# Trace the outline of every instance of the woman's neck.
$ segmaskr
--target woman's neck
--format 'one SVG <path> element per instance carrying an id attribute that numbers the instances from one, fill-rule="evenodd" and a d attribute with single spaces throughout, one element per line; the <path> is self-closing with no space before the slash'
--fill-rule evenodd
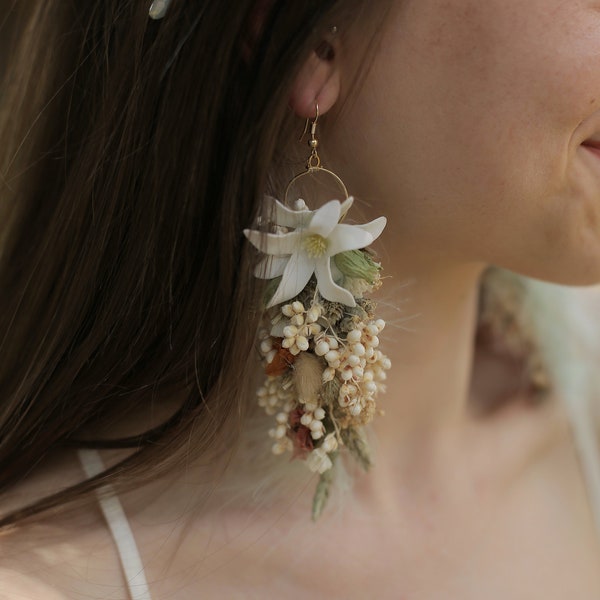
<path id="1" fill-rule="evenodd" d="M 392 360 L 392 368 L 388 373 L 387 392 L 381 396 L 380 405 L 385 411 L 385 417 L 376 420 L 374 427 L 379 438 L 390 436 L 399 444 L 421 443 L 423 439 L 447 429 L 459 426 L 466 416 L 473 362 L 480 279 L 484 267 L 470 264 L 450 269 L 424 271 L 411 276 L 409 284 L 403 286 L 399 275 L 392 275 L 392 283 L 395 279 L 399 284 L 388 283 L 385 295 L 395 299 L 397 311 L 396 316 L 388 316 L 386 329 L 382 335 L 382 349 Z M 390 310 L 380 302 L 383 311 Z"/>
<path id="2" fill-rule="evenodd" d="M 460 441 L 461 433 L 471 418 L 469 404 L 477 320 L 480 278 L 484 269 L 482 265 L 469 264 L 440 269 L 420 269 L 418 273 L 387 266 L 385 274 L 390 275 L 380 293 L 377 312 L 388 322 L 381 336 L 381 350 L 391 359 L 392 365 L 386 383 L 387 391 L 379 396 L 378 405 L 385 413 L 375 418 L 372 425 L 374 436 L 373 449 L 376 466 L 369 475 L 368 492 L 380 498 L 389 495 L 383 490 L 398 489 L 398 478 L 404 479 L 419 463 L 419 469 L 425 469 L 422 460 L 437 462 L 440 455 L 448 455 Z"/>

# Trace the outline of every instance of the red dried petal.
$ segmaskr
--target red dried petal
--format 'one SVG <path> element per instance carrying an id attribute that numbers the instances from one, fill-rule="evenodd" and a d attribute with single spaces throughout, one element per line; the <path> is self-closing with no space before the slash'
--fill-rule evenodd
<path id="1" fill-rule="evenodd" d="M 272 338 L 272 343 L 273 347 L 277 352 L 273 360 L 265 366 L 265 372 L 267 376 L 279 376 L 284 374 L 287 370 L 293 366 L 295 357 L 287 348 L 281 348 L 281 338 Z"/>
<path id="2" fill-rule="evenodd" d="M 290 433 L 293 443 L 293 453 L 292 458 L 300 458 L 304 459 L 310 451 L 312 451 L 314 447 L 314 443 L 312 438 L 310 429 L 302 425 L 300 425 L 295 432 Z"/>

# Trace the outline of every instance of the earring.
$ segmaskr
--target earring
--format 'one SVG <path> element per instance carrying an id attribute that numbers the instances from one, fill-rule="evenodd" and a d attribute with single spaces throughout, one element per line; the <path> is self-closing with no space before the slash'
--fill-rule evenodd
<path id="1" fill-rule="evenodd" d="M 283 203 L 267 196 L 272 215 L 266 231 L 244 229 L 245 236 L 257 249 L 266 255 L 255 268 L 254 276 L 267 280 L 265 307 L 258 343 L 266 378 L 257 393 L 258 404 L 276 419 L 269 434 L 273 440 L 272 452 L 276 454 L 291 453 L 292 458 L 304 459 L 311 470 L 320 474 L 312 506 L 313 521 L 320 516 L 329 496 L 334 464 L 342 451 L 348 452 L 366 471 L 370 466 L 369 450 L 361 430 L 377 414 L 376 400 L 378 393 L 382 391 L 390 361 L 379 349 L 379 335 L 386 324 L 375 316 L 375 303 L 366 296 L 381 286 L 381 266 L 366 248 L 380 235 L 386 224 L 385 216 L 360 226 L 341 223 L 354 202 L 339 176 L 323 166 L 318 152 L 319 144 L 316 134 L 319 112 L 317 104 L 315 115 L 310 126 L 309 154 L 305 170 L 293 177 L 285 189 Z M 344 194 L 344 201 L 332 200 L 312 211 L 302 198 L 290 205 L 291 190 L 296 182 L 307 175 L 324 175 L 333 180 Z"/>

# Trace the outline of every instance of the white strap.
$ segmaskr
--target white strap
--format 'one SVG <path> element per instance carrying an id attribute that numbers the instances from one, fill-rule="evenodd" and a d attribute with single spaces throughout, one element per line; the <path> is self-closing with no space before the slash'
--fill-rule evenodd
<path id="1" fill-rule="evenodd" d="M 129 591 L 132 600 L 151 600 L 150 594 L 143 565 L 135 539 L 119 498 L 109 484 L 98 489 L 99 504 L 116 546 Z M 91 449 L 82 449 L 78 451 L 81 463 L 87 476 L 92 477 L 103 471 L 105 468 L 98 451 Z"/>

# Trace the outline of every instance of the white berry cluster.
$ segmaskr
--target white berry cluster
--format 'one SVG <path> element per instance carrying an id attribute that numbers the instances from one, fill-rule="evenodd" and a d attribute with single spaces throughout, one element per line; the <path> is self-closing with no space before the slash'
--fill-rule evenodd
<path id="1" fill-rule="evenodd" d="M 295 400 L 293 386 L 287 382 L 280 376 L 267 376 L 265 380 L 257 391 L 258 405 L 263 408 L 268 415 L 273 415 L 282 411 L 288 414 L 295 407 Z"/>
<path id="2" fill-rule="evenodd" d="M 378 349 L 379 343 L 378 336 L 385 327 L 385 323 L 381 318 L 377 320 L 357 323 L 353 329 L 347 333 L 345 340 L 332 339 L 325 336 L 318 339 L 314 352 L 322 355 L 327 363 L 326 367 L 323 372 L 323 382 L 326 383 L 338 377 L 341 383 L 338 396 L 339 407 L 346 409 L 352 417 L 358 417 L 369 407 L 373 407 L 376 395 L 383 387 L 382 383 L 386 378 L 385 371 L 391 367 L 390 360 Z"/>
<path id="3" fill-rule="evenodd" d="M 321 316 L 322 312 L 321 306 L 317 304 L 312 305 L 307 311 L 302 302 L 296 301 L 282 307 L 281 312 L 284 316 L 289 318 L 289 324 L 283 327 L 283 339 L 281 346 L 288 349 L 292 355 L 297 355 L 301 352 L 309 350 L 310 341 L 313 337 L 321 332 L 322 328 L 317 322 Z"/>
<path id="4" fill-rule="evenodd" d="M 272 452 L 277 455 L 293 450 L 293 441 L 287 436 L 289 416 L 291 409 L 287 411 L 288 405 L 287 402 L 282 411 L 276 414 L 276 427 L 269 430 L 269 436 L 275 440 L 272 447 Z M 292 402 L 289 406 L 293 406 Z"/>
<path id="5" fill-rule="evenodd" d="M 258 403 L 270 415 L 275 415 L 275 423 L 268 433 L 273 440 L 272 452 L 279 455 L 291 450 L 305 456 L 308 467 L 314 472 L 323 473 L 332 467 L 331 453 L 335 452 L 341 443 L 340 433 L 344 428 L 359 426 L 369 422 L 375 413 L 375 397 L 381 389 L 391 362 L 379 349 L 379 335 L 385 326 L 384 320 L 353 320 L 350 330 L 332 327 L 321 304 L 314 300 L 308 308 L 298 299 L 282 306 L 270 320 L 270 330 L 262 329 L 259 334 L 260 348 L 267 374 L 266 379 L 258 391 Z M 316 394 L 306 401 L 303 391 L 309 384 L 300 376 L 303 357 L 316 365 Z M 326 402 L 322 393 L 326 385 L 337 380 L 336 395 Z M 334 431 L 326 431 L 333 424 Z"/>
<path id="6" fill-rule="evenodd" d="M 324 437 L 325 429 L 322 421 L 325 417 L 326 413 L 324 409 L 312 403 L 306 403 L 304 406 L 304 413 L 300 419 L 301 424 L 308 428 L 310 430 L 312 439 L 317 440 Z"/>

